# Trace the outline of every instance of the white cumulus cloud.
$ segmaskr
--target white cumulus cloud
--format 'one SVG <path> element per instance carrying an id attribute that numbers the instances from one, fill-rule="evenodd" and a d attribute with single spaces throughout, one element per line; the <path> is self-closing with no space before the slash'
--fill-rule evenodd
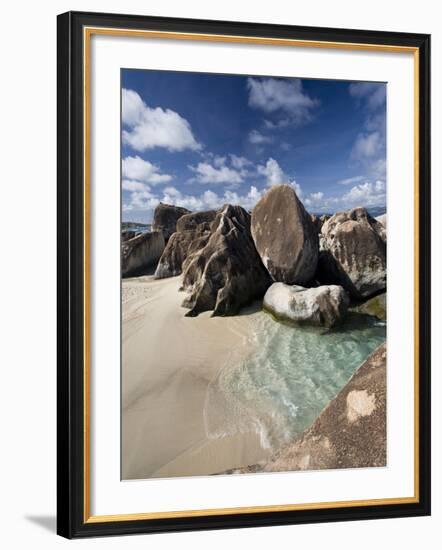
<path id="1" fill-rule="evenodd" d="M 386 190 L 385 181 L 378 180 L 373 183 L 368 181 L 362 184 L 355 186 L 349 191 L 342 196 L 341 201 L 345 208 L 350 208 L 358 206 L 368 207 L 373 206 L 384 206 L 386 203 Z"/>
<path id="2" fill-rule="evenodd" d="M 358 166 L 363 168 L 366 173 L 366 177 L 384 179 L 386 178 L 386 151 L 385 134 L 383 130 L 359 134 L 356 139 L 351 152 L 350 160 Z"/>
<path id="3" fill-rule="evenodd" d="M 340 185 L 347 185 L 359 183 L 363 181 L 365 179 L 364 176 L 360 175 L 359 175 L 357 176 L 356 176 L 344 179 L 337 182 Z"/>
<path id="4" fill-rule="evenodd" d="M 122 160 L 122 177 L 131 180 L 136 180 L 147 183 L 156 184 L 169 182 L 173 177 L 168 174 L 161 174 L 159 167 L 145 160 L 138 156 L 133 157 L 129 156 Z"/>
<path id="5" fill-rule="evenodd" d="M 148 186 L 142 182 L 135 180 L 122 179 L 122 189 L 125 191 L 133 192 L 134 191 L 148 191 L 150 190 L 149 186 Z"/>
<path id="6" fill-rule="evenodd" d="M 301 200 L 304 194 L 300 184 L 296 182 L 296 180 L 290 178 L 284 171 L 277 161 L 273 158 L 269 157 L 265 165 L 258 165 L 257 169 L 257 173 L 260 175 L 265 176 L 267 186 L 271 186 L 285 183 L 291 185 L 294 189 L 298 197 L 299 197 Z"/>
<path id="7" fill-rule="evenodd" d="M 266 177 L 266 182 L 268 186 L 284 183 L 289 183 L 289 178 L 288 178 L 279 164 L 274 158 L 270 157 L 267 161 L 265 165 L 258 165 L 257 170 L 258 174 Z"/>
<path id="8" fill-rule="evenodd" d="M 250 131 L 248 138 L 250 142 L 251 143 L 257 145 L 261 145 L 263 144 L 270 143 L 274 140 L 269 136 L 265 135 L 255 129 L 254 129 Z"/>
<path id="9" fill-rule="evenodd" d="M 225 203 L 239 205 L 250 211 L 267 191 L 268 187 L 261 189 L 253 185 L 242 193 L 229 189 L 225 189 L 221 192 L 217 193 L 209 189 L 200 194 L 187 194 L 172 186 L 167 186 L 160 192 L 155 192 L 144 184 L 144 190 L 135 185 L 128 199 L 124 199 L 123 210 L 135 212 L 142 219 L 151 219 L 155 208 L 160 202 L 181 206 L 193 211 L 197 211 L 221 208 Z M 375 180 L 356 185 L 341 195 L 330 196 L 321 191 L 306 193 L 295 180 L 290 183 L 308 211 L 320 213 L 324 212 L 331 213 L 360 206 L 368 208 L 377 206 L 381 207 L 386 205 L 386 186 L 384 180 Z M 128 191 L 132 190 L 131 185 L 128 179 Z"/>
<path id="10" fill-rule="evenodd" d="M 362 82 L 349 84 L 349 93 L 365 113 L 364 130 L 357 135 L 350 156 L 350 160 L 365 172 L 365 177 L 372 180 L 377 179 L 385 180 L 386 176 L 386 85 L 381 83 L 372 83 Z"/>
<path id="11" fill-rule="evenodd" d="M 315 192 L 310 194 L 310 199 L 313 201 L 318 202 L 322 200 L 324 196 L 324 193 L 322 192 Z"/>
<path id="12" fill-rule="evenodd" d="M 186 149 L 195 150 L 200 150 L 201 146 L 197 141 L 187 120 L 171 109 L 153 108 L 148 106 L 134 90 L 122 89 L 122 120 L 126 128 L 122 133 L 123 142 L 140 152 L 157 147 L 162 147 L 172 151 L 182 151 Z"/>
<path id="13" fill-rule="evenodd" d="M 367 105 L 370 109 L 375 110 L 384 105 L 386 100 L 386 85 L 382 83 L 359 82 L 350 84 L 349 89 L 350 95 L 360 101 L 365 101 Z"/>
<path id="14" fill-rule="evenodd" d="M 305 122 L 311 119 L 313 109 L 319 105 L 319 101 L 309 96 L 303 88 L 301 79 L 253 78 L 248 78 L 247 84 L 249 93 L 249 105 L 253 108 L 260 109 L 267 113 L 285 112 L 290 115 L 290 121 L 300 123 Z M 285 124 L 287 123 L 286 119 L 283 119 Z"/>
<path id="15" fill-rule="evenodd" d="M 195 173 L 195 177 L 191 181 L 203 184 L 238 184 L 242 182 L 243 178 L 240 171 L 234 169 L 220 162 L 215 159 L 214 164 L 207 162 L 201 162 L 194 166 L 189 166 L 189 169 Z"/>
<path id="16" fill-rule="evenodd" d="M 232 166 L 236 169 L 238 170 L 242 170 L 246 168 L 252 164 L 251 161 L 246 158 L 242 156 L 238 156 L 234 154 L 231 154 L 230 157 Z"/>
<path id="17" fill-rule="evenodd" d="M 160 203 L 159 199 L 148 190 L 141 191 L 133 191 L 130 195 L 129 201 L 125 200 L 123 202 L 123 211 L 130 211 L 134 210 L 139 211 L 152 211 Z"/>
<path id="18" fill-rule="evenodd" d="M 374 132 L 366 134 L 359 134 L 353 147 L 352 153 L 352 157 L 362 161 L 364 160 L 371 159 L 379 154 L 382 148 L 382 144 L 383 142 L 381 134 L 378 132 Z"/>
<path id="19" fill-rule="evenodd" d="M 385 207 L 386 203 L 386 185 L 384 180 L 378 180 L 374 181 L 368 181 L 354 186 L 349 190 L 340 195 L 331 196 L 321 192 L 311 192 L 302 199 L 307 209 L 311 212 L 322 213 L 333 213 L 339 211 L 347 210 L 359 206 L 367 208 L 374 207 Z"/>
<path id="20" fill-rule="evenodd" d="M 193 211 L 213 209 L 218 209 L 227 203 L 241 206 L 250 211 L 265 192 L 259 190 L 254 186 L 250 186 L 249 190 L 243 194 L 238 193 L 230 190 L 226 190 L 222 193 L 218 193 L 208 190 L 199 195 L 192 195 L 183 193 L 176 188 L 171 186 L 165 188 L 162 192 L 154 195 L 150 192 L 134 191 L 131 195 L 129 200 L 124 202 L 123 211 L 139 211 L 143 213 L 143 218 L 151 219 L 155 207 L 161 202 L 187 208 Z"/>
<path id="21" fill-rule="evenodd" d="M 229 188 L 238 187 L 251 173 L 249 169 L 253 162 L 244 157 L 231 154 L 224 156 L 215 155 L 209 152 L 204 155 L 204 159 L 195 166 L 190 164 L 189 169 L 196 175 L 188 181 L 191 183 L 212 184 L 227 184 Z"/>

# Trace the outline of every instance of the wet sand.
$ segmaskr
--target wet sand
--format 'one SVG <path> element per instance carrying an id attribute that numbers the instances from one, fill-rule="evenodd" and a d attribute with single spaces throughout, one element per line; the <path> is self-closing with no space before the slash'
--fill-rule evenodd
<path id="1" fill-rule="evenodd" d="M 262 448 L 259 436 L 253 432 L 215 438 L 208 438 L 204 421 L 204 410 L 207 388 L 223 368 L 236 364 L 252 350 L 256 312 L 252 308 L 235 317 L 211 318 L 209 311 L 194 318 L 185 318 L 186 309 L 180 307 L 185 294 L 179 291 L 180 277 L 156 280 L 149 276 L 123 280 L 122 304 L 122 479 L 133 479 L 212 474 L 265 460 L 270 450 Z"/>

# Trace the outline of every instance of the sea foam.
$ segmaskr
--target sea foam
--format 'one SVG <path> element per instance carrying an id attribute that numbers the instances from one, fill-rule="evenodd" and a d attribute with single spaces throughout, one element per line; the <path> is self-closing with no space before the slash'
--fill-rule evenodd
<path id="1" fill-rule="evenodd" d="M 339 391 L 371 352 L 386 339 L 386 326 L 362 314 L 350 314 L 345 323 L 339 327 L 329 330 L 290 326 L 275 321 L 263 311 L 255 316 L 253 332 L 249 341 L 253 342 L 253 350 L 246 359 L 240 359 L 234 349 L 225 366 L 208 386 L 204 410 L 205 427 L 208 438 L 218 438 L 252 432 L 259 434 L 262 448 L 275 450 L 297 437 L 309 426 L 324 407 Z"/>

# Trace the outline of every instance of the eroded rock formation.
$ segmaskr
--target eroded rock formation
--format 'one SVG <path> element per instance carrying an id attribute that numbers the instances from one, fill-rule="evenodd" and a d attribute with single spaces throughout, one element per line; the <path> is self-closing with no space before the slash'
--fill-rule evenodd
<path id="1" fill-rule="evenodd" d="M 121 267 L 123 277 L 144 274 L 147 269 L 156 265 L 163 252 L 165 245 L 165 240 L 162 232 L 145 232 L 131 239 L 122 242 Z"/>
<path id="2" fill-rule="evenodd" d="M 152 225 L 152 231 L 162 231 L 166 242 L 172 234 L 176 231 L 176 225 L 179 218 L 191 212 L 185 208 L 161 203 L 155 208 Z"/>
<path id="3" fill-rule="evenodd" d="M 255 248 L 250 231 L 250 215 L 240 206 L 225 205 L 217 214 L 210 227 L 210 236 L 204 247 L 188 256 L 183 264 L 183 289 L 189 293 L 182 305 L 189 308 L 188 316 L 194 316 L 204 311 L 213 310 L 213 315 L 231 315 L 237 313 L 241 307 L 257 297 L 263 296 L 270 283 L 270 279 Z"/>
<path id="4" fill-rule="evenodd" d="M 181 217 L 177 223 L 177 231 L 172 234 L 160 259 L 155 274 L 155 278 L 163 278 L 176 276 L 181 274 L 183 262 L 188 256 L 204 247 L 207 243 L 210 236 L 210 224 L 216 216 L 216 211 L 207 211 L 188 214 Z"/>
<path id="5" fill-rule="evenodd" d="M 210 229 L 210 223 L 216 218 L 217 211 L 213 210 L 209 210 L 207 211 L 203 211 L 186 214 L 179 218 L 176 224 L 176 231 L 196 230 L 197 228 Z"/>

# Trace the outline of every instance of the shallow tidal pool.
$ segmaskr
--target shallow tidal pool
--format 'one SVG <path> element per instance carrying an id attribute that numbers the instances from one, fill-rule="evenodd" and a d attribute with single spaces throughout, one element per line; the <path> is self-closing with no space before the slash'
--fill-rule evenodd
<path id="1" fill-rule="evenodd" d="M 234 350 L 231 359 L 208 388 L 204 410 L 204 418 L 207 435 L 212 439 L 242 433 L 255 432 L 259 434 L 263 449 L 275 451 L 298 436 L 309 427 L 324 407 L 338 393 L 361 364 L 386 338 L 386 325 L 373 317 L 351 312 L 342 325 L 333 329 L 294 326 L 280 323 L 264 311 L 255 315 L 254 331 L 251 344 L 252 350 L 246 359 L 236 361 Z"/>

